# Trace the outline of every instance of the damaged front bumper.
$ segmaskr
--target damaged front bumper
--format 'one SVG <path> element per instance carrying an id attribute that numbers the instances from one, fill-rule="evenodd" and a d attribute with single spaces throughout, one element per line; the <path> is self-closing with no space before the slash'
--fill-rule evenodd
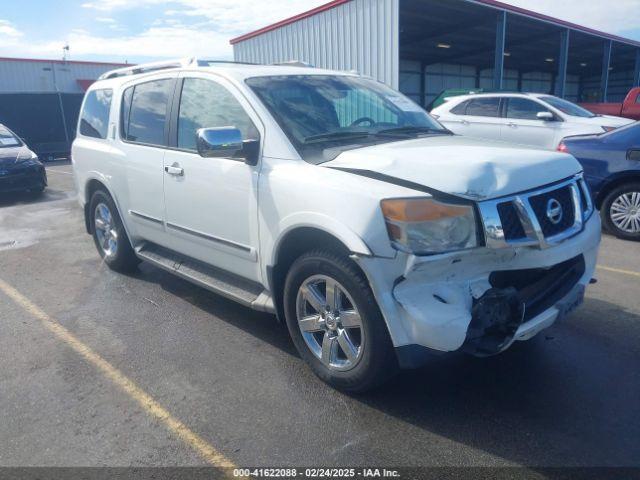
<path id="1" fill-rule="evenodd" d="M 462 349 L 475 355 L 491 355 L 503 351 L 515 341 L 529 339 L 572 311 L 582 300 L 586 286 L 593 277 L 600 239 L 600 218 L 592 214 L 581 233 L 549 248 L 518 247 L 499 249 L 486 248 L 449 254 L 426 257 L 399 254 L 396 259 L 359 258 L 358 261 L 368 277 L 388 326 L 401 366 L 408 368 L 419 366 L 430 352 L 450 352 Z"/>

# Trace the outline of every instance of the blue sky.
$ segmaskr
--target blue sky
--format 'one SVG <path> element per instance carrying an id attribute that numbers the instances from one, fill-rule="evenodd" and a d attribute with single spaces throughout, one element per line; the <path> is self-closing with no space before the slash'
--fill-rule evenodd
<path id="1" fill-rule="evenodd" d="M 233 57 L 228 39 L 325 3 L 328 0 L 168 0 L 0 0 L 0 5 L 5 4 L 8 8 L 0 8 L 0 56 L 47 58 L 60 58 L 64 44 L 70 44 L 70 58 L 80 60 L 124 61 L 135 62 L 192 55 L 223 59 Z M 618 35 L 640 40 L 640 0 L 502 0 L 509 3 Z"/>

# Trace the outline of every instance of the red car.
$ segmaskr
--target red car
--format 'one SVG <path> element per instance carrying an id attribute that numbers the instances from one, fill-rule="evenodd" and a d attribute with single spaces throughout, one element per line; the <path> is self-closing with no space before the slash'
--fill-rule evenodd
<path id="1" fill-rule="evenodd" d="M 582 103 L 579 105 L 596 114 L 618 116 L 636 120 L 640 120 L 640 87 L 636 87 L 631 89 L 622 103 Z"/>

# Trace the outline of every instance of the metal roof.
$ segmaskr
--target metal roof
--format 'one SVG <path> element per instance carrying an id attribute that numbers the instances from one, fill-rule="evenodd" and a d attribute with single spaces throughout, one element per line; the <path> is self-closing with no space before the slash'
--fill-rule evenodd
<path id="1" fill-rule="evenodd" d="M 495 9 L 506 11 L 509 13 L 526 17 L 592 35 L 637 47 L 640 47 L 640 41 L 638 41 L 614 35 L 594 29 L 556 18 L 519 7 L 514 6 L 495 0 L 463 0 L 467 2 Z M 268 32 L 275 30 L 303 19 L 311 17 L 344 4 L 353 0 L 334 0 L 330 2 L 310 10 L 232 39 L 229 42 L 233 45 Z"/>

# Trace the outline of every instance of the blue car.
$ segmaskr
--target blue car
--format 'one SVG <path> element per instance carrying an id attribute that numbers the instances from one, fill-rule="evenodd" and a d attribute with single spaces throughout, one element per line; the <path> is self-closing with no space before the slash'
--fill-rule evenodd
<path id="1" fill-rule="evenodd" d="M 586 180 L 590 187 L 596 205 L 600 212 L 605 229 L 619 238 L 640 241 L 640 122 L 632 124 L 603 134 L 571 137 L 565 138 L 557 149 L 574 155 L 583 166 Z"/>

